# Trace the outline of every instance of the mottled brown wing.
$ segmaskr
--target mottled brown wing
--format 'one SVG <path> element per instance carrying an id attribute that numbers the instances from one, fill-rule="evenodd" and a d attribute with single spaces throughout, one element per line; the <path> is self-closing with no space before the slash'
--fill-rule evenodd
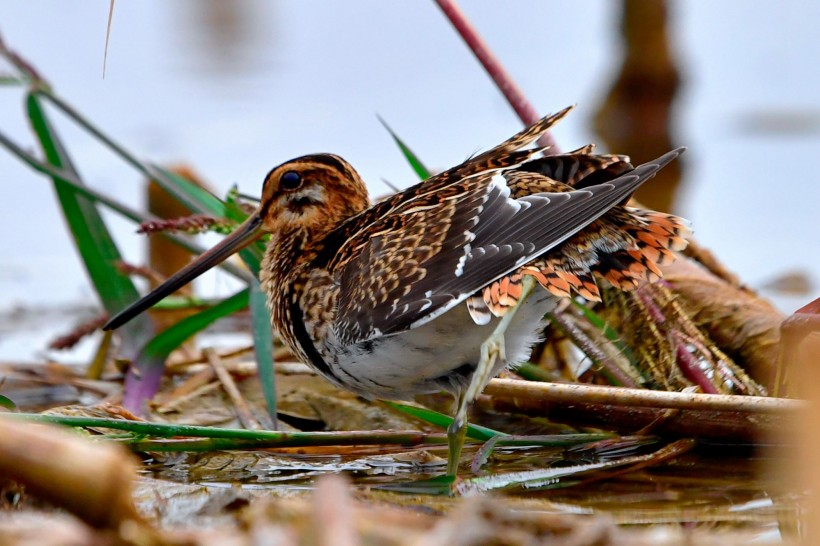
<path id="1" fill-rule="evenodd" d="M 357 233 L 340 247 L 329 269 L 340 287 L 335 323 L 336 337 L 341 344 L 347 345 L 403 331 L 423 324 L 445 312 L 485 286 L 567 239 L 633 193 L 637 187 L 682 151 L 677 150 L 606 183 L 583 190 L 560 193 L 544 193 L 513 200 L 502 172 L 481 173 L 431 193 L 423 193 L 387 210 L 384 215 L 359 228 Z"/>
<path id="2" fill-rule="evenodd" d="M 359 215 L 343 223 L 323 243 L 323 249 L 313 262 L 315 267 L 328 267 L 332 269 L 337 266 L 341 256 L 355 255 L 359 250 L 354 246 L 361 243 L 360 234 L 365 234 L 369 226 L 390 215 L 396 209 L 403 206 L 409 198 L 421 199 L 451 187 L 458 187 L 465 178 L 489 171 L 521 165 L 541 151 L 540 149 L 520 150 L 530 144 L 569 113 L 574 107 L 570 106 L 556 113 L 547 116 L 491 149 L 379 202 Z M 577 154 L 591 151 L 591 145 L 573 152 Z"/>
<path id="3" fill-rule="evenodd" d="M 493 169 L 510 167 L 518 165 L 528 160 L 536 153 L 544 151 L 544 148 L 535 148 L 528 150 L 520 150 L 531 144 L 568 114 L 575 106 L 570 106 L 554 114 L 548 115 L 496 146 L 443 173 L 446 176 L 462 177 Z"/>
<path id="4" fill-rule="evenodd" d="M 560 182 L 576 189 L 581 189 L 599 184 L 611 180 L 633 168 L 627 156 L 619 155 L 599 155 L 589 154 L 592 147 L 588 146 L 567 154 L 552 155 L 532 160 L 520 165 L 516 170 L 541 175 L 546 178 Z M 521 188 L 531 192 L 538 191 L 537 187 Z M 517 194 L 515 188 L 512 193 Z"/>

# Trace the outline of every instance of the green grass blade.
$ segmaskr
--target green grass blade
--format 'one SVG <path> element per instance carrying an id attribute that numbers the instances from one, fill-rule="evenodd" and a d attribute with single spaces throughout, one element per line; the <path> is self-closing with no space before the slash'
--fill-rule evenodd
<path id="1" fill-rule="evenodd" d="M 430 172 L 417 156 L 391 128 L 386 122 L 385 120 L 377 116 L 379 120 L 392 137 L 411 166 L 421 180 L 425 180 L 430 177 Z"/>
<path id="2" fill-rule="evenodd" d="M 245 289 L 215 305 L 190 316 L 161 332 L 147 342 L 134 360 L 126 378 L 122 405 L 131 411 L 141 412 L 143 400 L 151 397 L 158 390 L 167 357 L 186 340 L 219 319 L 242 309 L 248 306 L 248 289 Z"/>
<path id="3" fill-rule="evenodd" d="M 394 402 L 384 401 L 385 404 L 392 408 L 429 423 L 444 428 L 449 427 L 453 420 L 451 417 L 428 409 Z M 486 441 L 497 436 L 506 436 L 506 434 L 489 428 L 467 423 L 467 437 L 477 440 Z"/>
<path id="4" fill-rule="evenodd" d="M 271 324 L 265 296 L 258 281 L 254 280 L 250 286 L 250 306 L 254 343 L 257 365 L 257 372 L 273 426 L 276 428 L 276 402 L 275 373 L 273 351 L 273 338 Z"/>
<path id="5" fill-rule="evenodd" d="M 167 358 L 169 354 L 194 334 L 202 330 L 217 320 L 247 307 L 249 302 L 249 289 L 244 289 L 211 307 L 203 310 L 196 314 L 187 317 L 157 335 L 147 343 L 140 353 L 140 357 L 158 357 Z"/>
<path id="6" fill-rule="evenodd" d="M 75 188 L 58 177 L 51 177 L 65 218 L 88 274 L 104 308 L 111 316 L 138 298 L 139 294 L 129 277 L 121 273 L 115 265 L 121 261 L 121 255 L 102 218 L 94 203 L 86 197 L 79 195 Z M 77 181 L 81 181 L 79 174 L 72 164 L 67 152 L 47 117 L 37 96 L 28 93 L 26 101 L 28 116 L 49 164 L 68 173 Z M 122 329 L 123 348 L 126 355 L 132 356 L 153 333 L 153 328 L 147 315 L 135 319 Z"/>
<path id="7" fill-rule="evenodd" d="M 0 131 L 0 145 L 37 172 L 58 179 L 74 188 L 77 193 L 93 202 L 98 203 L 128 219 L 136 223 L 140 223 L 159 220 L 159 218 L 150 214 L 139 211 L 107 195 L 92 188 L 83 186 L 81 181 L 63 169 L 58 169 L 43 163 L 20 147 Z M 164 232 L 160 234 L 194 254 L 202 253 L 205 249 L 193 242 L 187 237 L 168 232 Z M 246 271 L 229 262 L 224 262 L 218 266 L 236 277 L 247 281 L 251 279 Z"/>
<path id="8" fill-rule="evenodd" d="M 10 399 L 4 395 L 0 395 L 0 407 L 4 408 L 10 411 L 17 411 L 17 407 L 15 403 Z"/>
<path id="9" fill-rule="evenodd" d="M 106 134 L 50 89 L 41 86 L 35 92 L 49 101 L 75 122 L 135 169 L 146 177 L 152 179 L 196 213 L 212 214 L 216 216 L 224 216 L 215 204 L 221 201 L 203 189 L 196 186 L 189 181 L 163 168 L 148 164 L 142 161 Z"/>
<path id="10" fill-rule="evenodd" d="M 220 217 L 225 216 L 220 199 L 182 177 L 163 168 L 143 162 L 106 134 L 48 88 L 39 88 L 34 92 L 48 100 L 65 114 L 134 168 L 145 176 L 155 181 L 195 213 L 209 214 Z"/>
<path id="11" fill-rule="evenodd" d="M 258 278 L 265 247 L 261 241 L 257 241 L 239 252 L 239 255 L 247 266 L 249 270 L 253 273 L 254 279 Z M 236 192 L 233 188 L 229 193 L 224 203 L 224 216 L 229 219 L 239 224 L 245 221 L 249 215 L 241 208 L 236 200 Z"/>
<path id="12" fill-rule="evenodd" d="M 12 414 L 0 414 L 0 419 L 4 418 L 42 423 L 49 423 L 68 427 L 103 428 L 125 431 L 145 437 L 167 438 L 188 437 L 215 439 L 227 439 L 274 443 L 280 447 L 347 445 L 398 445 L 411 446 L 432 445 L 441 446 L 446 445 L 447 439 L 441 434 L 431 434 L 415 431 L 378 431 L 302 432 L 284 432 L 244 429 L 237 429 L 169 423 L 154 423 L 150 422 L 108 418 L 84 417 L 26 413 L 14 413 Z"/>
<path id="13" fill-rule="evenodd" d="M 555 379 L 553 375 L 540 367 L 530 362 L 526 362 L 516 366 L 513 370 L 518 376 L 531 381 L 550 382 Z"/>
<path id="14" fill-rule="evenodd" d="M 602 332 L 607 339 L 615 344 L 619 349 L 623 351 L 630 361 L 634 364 L 634 360 L 631 355 L 628 347 L 624 344 L 619 335 L 603 318 L 586 305 L 573 298 L 571 302 L 595 328 Z"/>

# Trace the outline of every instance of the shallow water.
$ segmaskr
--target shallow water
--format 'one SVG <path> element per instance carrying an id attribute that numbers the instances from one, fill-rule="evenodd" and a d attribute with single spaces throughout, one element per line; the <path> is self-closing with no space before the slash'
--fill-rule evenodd
<path id="1" fill-rule="evenodd" d="M 760 538 L 771 539 L 792 533 L 800 510 L 801 496 L 781 491 L 775 477 L 758 471 L 768 460 L 765 450 L 752 457 L 754 450 L 724 447 L 718 453 L 712 448 L 702 448 L 663 465 L 600 481 L 564 487 L 557 483 L 551 489 L 511 491 L 503 494 L 516 510 L 544 513 L 606 515 L 620 524 L 704 526 L 713 530 L 741 529 Z M 446 497 L 430 497 L 379 490 L 384 485 L 406 484 L 435 477 L 443 472 L 442 460 L 433 465 L 421 450 L 398 455 L 330 456 L 285 455 L 267 452 L 192 454 L 177 454 L 163 461 L 147 462 L 145 475 L 158 480 L 153 487 L 163 488 L 163 481 L 204 486 L 212 492 L 227 486 L 257 495 L 286 496 L 313 489 L 317 477 L 327 473 L 343 473 L 350 478 L 359 498 L 396 505 L 423 506 L 430 511 L 447 510 L 454 500 Z M 500 450 L 486 471 L 494 474 L 570 464 L 559 450 Z"/>

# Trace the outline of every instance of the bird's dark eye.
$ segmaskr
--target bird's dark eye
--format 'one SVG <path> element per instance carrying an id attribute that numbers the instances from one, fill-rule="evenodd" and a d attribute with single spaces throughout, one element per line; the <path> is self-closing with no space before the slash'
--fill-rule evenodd
<path id="1" fill-rule="evenodd" d="M 302 179 L 301 175 L 297 172 L 293 171 L 286 171 L 280 178 L 280 188 L 287 190 L 294 190 L 298 188 L 302 183 Z"/>

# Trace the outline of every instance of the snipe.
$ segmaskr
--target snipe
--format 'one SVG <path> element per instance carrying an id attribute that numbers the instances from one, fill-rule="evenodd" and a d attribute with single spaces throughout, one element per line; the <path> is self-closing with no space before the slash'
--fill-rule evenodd
<path id="1" fill-rule="evenodd" d="M 659 266 L 674 259 L 673 251 L 686 247 L 687 223 L 674 215 L 625 207 L 625 202 L 638 187 L 683 151 L 679 149 L 633 169 L 625 156 L 592 154 L 592 145 L 566 154 L 541 157 L 542 149 L 523 150 L 570 110 L 545 118 L 496 147 L 372 206 L 365 185 L 350 164 L 331 154 L 304 155 L 276 167 L 266 176 L 259 208 L 228 237 L 105 325 L 114 329 L 265 233 L 271 234 L 260 277 L 271 312 L 272 325 L 293 353 L 334 384 L 368 397 L 400 399 L 445 389 L 456 397 L 455 419 L 450 429 L 449 473 L 455 475 L 464 439 L 467 410 L 489 380 L 504 368 L 527 360 L 529 347 L 542 337 L 544 315 L 561 299 L 577 294 L 591 301 L 600 299 L 596 277 L 624 290 L 661 278 Z"/>

